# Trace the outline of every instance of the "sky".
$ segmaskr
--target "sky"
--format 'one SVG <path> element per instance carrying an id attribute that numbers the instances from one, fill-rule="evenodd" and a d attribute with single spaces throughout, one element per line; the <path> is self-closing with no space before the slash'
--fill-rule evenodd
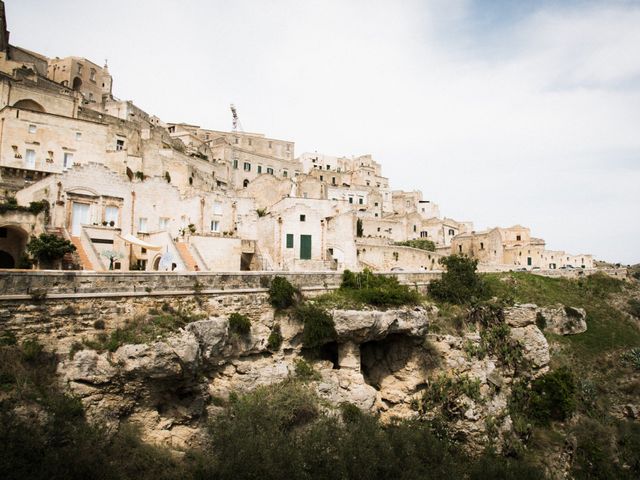
<path id="1" fill-rule="evenodd" d="M 230 103 L 236 104 L 244 130 L 295 142 L 297 155 L 306 151 L 343 156 L 370 154 L 381 163 L 393 189 L 422 190 L 424 198 L 439 204 L 443 216 L 474 222 L 476 230 L 518 224 L 530 227 L 533 236 L 545 238 L 548 248 L 595 255 L 599 259 L 630 264 L 640 262 L 640 0 L 538 0 L 320 0 L 180 0 L 6 0 L 5 4 L 12 43 L 53 57 L 82 56 L 102 65 L 106 58 L 114 80 L 114 94 L 169 122 L 185 122 L 213 129 L 231 129 Z"/>

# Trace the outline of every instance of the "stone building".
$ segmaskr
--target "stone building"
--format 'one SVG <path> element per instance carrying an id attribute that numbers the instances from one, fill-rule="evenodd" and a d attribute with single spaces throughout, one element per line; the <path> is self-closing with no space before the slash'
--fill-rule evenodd
<path id="1" fill-rule="evenodd" d="M 114 82 L 108 68 L 81 57 L 50 58 L 10 44 L 3 4 L 0 0 L 0 262 L 0 268 L 20 267 L 29 237 L 47 232 L 71 240 L 77 248 L 76 257 L 66 266 L 91 270 L 189 271 L 285 270 L 302 271 L 370 268 L 374 270 L 438 270 L 440 257 L 454 252 L 478 258 L 483 265 L 510 268 L 561 268 L 569 265 L 590 268 L 594 263 L 589 255 L 574 256 L 545 249 L 544 241 L 530 237 L 529 230 L 519 226 L 474 233 L 472 223 L 442 217 L 438 205 L 423 198 L 422 192 L 392 190 L 381 164 L 368 155 L 346 157 L 304 152 L 296 159 L 294 142 L 236 129 L 227 132 L 185 123 L 168 123 L 113 94 Z M 435 251 L 422 250 L 398 243 L 419 239 L 434 241 Z M 47 214 L 28 211 L 29 203 L 47 201 Z"/>

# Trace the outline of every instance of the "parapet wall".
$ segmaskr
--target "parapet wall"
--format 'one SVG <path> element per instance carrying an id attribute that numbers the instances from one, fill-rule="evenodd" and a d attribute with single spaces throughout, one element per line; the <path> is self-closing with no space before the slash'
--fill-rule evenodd
<path id="1" fill-rule="evenodd" d="M 0 301 L 30 299 L 35 297 L 62 298 L 159 296 L 191 295 L 195 294 L 254 293 L 266 291 L 272 278 L 277 275 L 285 277 L 294 285 L 304 291 L 322 291 L 337 289 L 341 282 L 342 272 L 250 272 L 216 273 L 198 272 L 186 273 L 124 272 L 103 272 L 26 271 L 22 272 L 0 272 Z M 414 285 L 423 290 L 429 282 L 440 277 L 441 272 L 394 272 L 387 274 L 397 277 L 401 283 Z"/>

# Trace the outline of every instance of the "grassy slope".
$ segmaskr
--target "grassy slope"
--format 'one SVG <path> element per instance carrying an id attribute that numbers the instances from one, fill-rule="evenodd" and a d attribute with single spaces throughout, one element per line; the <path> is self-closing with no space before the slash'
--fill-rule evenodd
<path id="1" fill-rule="evenodd" d="M 588 330 L 584 334 L 563 337 L 557 336 L 549 338 L 565 346 L 568 352 L 582 361 L 592 361 L 613 350 L 624 349 L 640 346 L 640 330 L 638 322 L 630 318 L 628 314 L 616 306 L 620 299 L 625 297 L 629 298 L 640 289 L 638 282 L 627 282 L 599 274 L 576 280 L 560 278 L 550 278 L 519 272 L 506 274 L 490 274 L 484 275 L 496 296 L 520 303 L 534 303 L 540 306 L 559 304 L 584 308 L 587 313 Z"/>

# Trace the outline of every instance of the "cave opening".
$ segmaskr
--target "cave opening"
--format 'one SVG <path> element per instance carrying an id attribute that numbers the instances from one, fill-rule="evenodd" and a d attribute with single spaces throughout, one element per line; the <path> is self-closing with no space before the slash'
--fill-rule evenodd
<path id="1" fill-rule="evenodd" d="M 361 369 L 365 382 L 370 385 L 379 390 L 382 381 L 386 377 L 404 368 L 416 352 L 416 339 L 407 336 L 402 334 L 392 334 L 382 339 L 366 342 L 360 345 L 360 357 Z"/>
<path id="2" fill-rule="evenodd" d="M 325 344 L 321 346 L 318 350 L 318 355 L 321 360 L 327 360 L 333 363 L 333 369 L 340 369 L 339 360 L 339 348 L 337 342 L 333 341 Z"/>

